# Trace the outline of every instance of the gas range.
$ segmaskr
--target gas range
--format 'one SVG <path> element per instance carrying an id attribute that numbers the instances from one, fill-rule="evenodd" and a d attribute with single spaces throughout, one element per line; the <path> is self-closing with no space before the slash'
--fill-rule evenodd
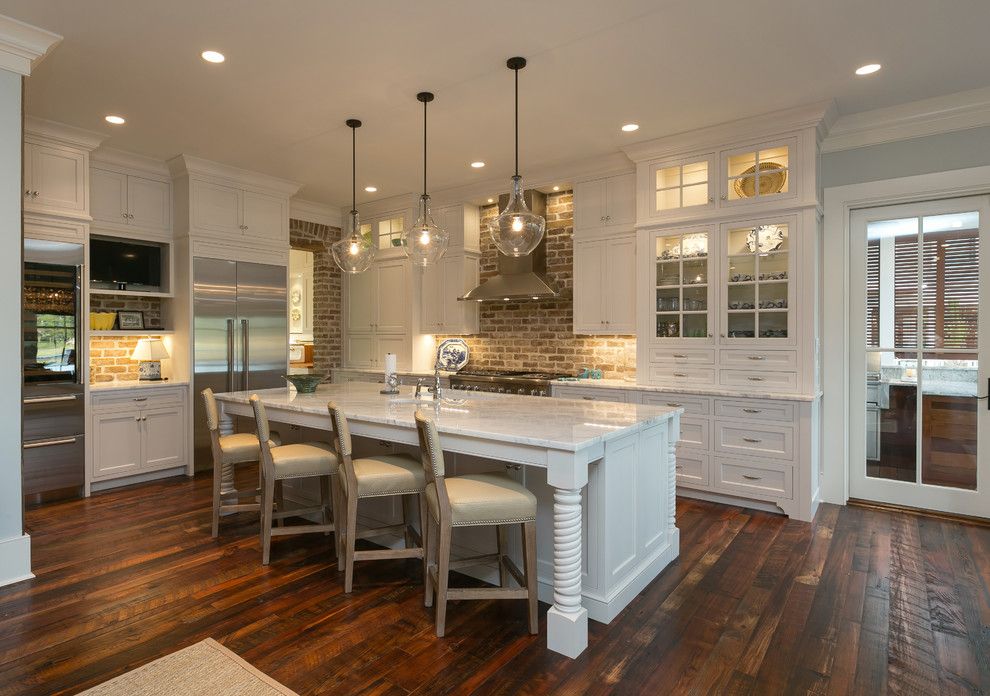
<path id="1" fill-rule="evenodd" d="M 567 375 L 563 374 L 523 371 L 475 370 L 465 369 L 450 377 L 450 388 L 454 390 L 477 391 L 537 396 L 550 396 L 550 382 Z"/>

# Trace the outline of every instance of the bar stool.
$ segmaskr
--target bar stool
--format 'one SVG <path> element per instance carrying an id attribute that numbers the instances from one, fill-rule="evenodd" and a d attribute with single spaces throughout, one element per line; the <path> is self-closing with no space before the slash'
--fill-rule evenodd
<path id="1" fill-rule="evenodd" d="M 206 388 L 201 393 L 203 401 L 207 424 L 210 433 L 213 462 L 213 489 L 212 534 L 214 538 L 218 537 L 220 515 L 227 512 L 246 511 L 260 511 L 260 505 L 256 499 L 261 493 L 261 474 L 259 466 L 259 487 L 242 491 L 236 488 L 235 467 L 239 464 L 260 462 L 260 447 L 257 435 L 249 433 L 238 433 L 227 435 L 221 435 L 219 429 L 219 412 L 212 388 Z M 239 499 L 248 496 L 252 496 L 252 503 L 242 503 Z M 271 435 L 277 442 L 277 435 Z"/>
<path id="2" fill-rule="evenodd" d="M 261 536 L 263 564 L 269 565 L 271 540 L 273 536 L 309 533 L 328 533 L 336 531 L 331 521 L 331 500 L 336 498 L 336 475 L 338 464 L 330 444 L 317 442 L 276 445 L 270 438 L 270 430 L 265 407 L 258 396 L 254 394 L 250 398 L 255 417 L 261 454 L 262 478 L 261 508 L 262 512 Z M 278 512 L 274 512 L 275 484 L 286 480 L 319 477 L 321 501 L 320 506 L 289 510 L 280 507 Z M 273 527 L 273 520 L 318 512 L 322 515 L 322 523 Z M 339 551 L 339 540 L 335 539 L 335 545 Z"/>
<path id="3" fill-rule="evenodd" d="M 425 606 L 431 606 L 435 587 L 436 601 L 436 636 L 444 636 L 447 600 L 459 599 L 528 599 L 529 633 L 538 633 L 538 609 L 536 555 L 536 498 L 529 490 L 501 472 L 496 472 L 446 477 L 443 454 L 435 424 L 423 411 L 417 411 L 415 415 L 427 485 L 425 491 L 430 521 L 424 540 L 427 550 L 427 571 L 425 581 Z M 472 557 L 454 562 L 450 560 L 452 527 L 491 526 L 496 528 L 498 550 L 496 554 Z M 501 586 L 496 588 L 448 588 L 449 571 L 454 568 L 471 566 L 497 559 Z M 521 572 L 505 552 L 504 526 L 519 524 L 522 535 L 525 574 Z M 437 544 L 433 543 L 429 529 L 437 528 Z M 509 587 L 509 574 L 519 583 L 519 588 Z"/>
<path id="4" fill-rule="evenodd" d="M 341 470 L 339 477 L 346 510 L 346 528 L 343 536 L 345 573 L 345 593 L 352 592 L 354 564 L 355 560 L 371 560 L 409 558 L 423 559 L 425 575 L 425 553 L 421 535 L 410 526 L 407 505 L 408 496 L 417 495 L 421 530 L 426 528 L 426 505 L 423 497 L 425 482 L 422 465 L 414 456 L 403 454 L 390 454 L 352 459 L 352 443 L 347 419 L 334 402 L 329 402 L 328 407 L 334 430 L 334 445 Z M 357 506 L 360 499 L 381 497 L 402 496 L 403 523 L 357 532 Z M 366 539 L 402 530 L 405 538 L 405 549 L 355 550 L 356 538 Z"/>

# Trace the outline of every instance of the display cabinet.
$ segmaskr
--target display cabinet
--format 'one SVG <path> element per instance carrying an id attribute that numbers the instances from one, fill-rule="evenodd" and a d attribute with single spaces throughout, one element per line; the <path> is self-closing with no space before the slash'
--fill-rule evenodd
<path id="1" fill-rule="evenodd" d="M 690 158 L 661 162 L 649 165 L 649 179 L 654 188 L 653 203 L 653 211 L 660 215 L 668 214 L 690 208 L 696 211 L 711 209 L 715 207 L 715 154 L 709 154 Z"/>
<path id="2" fill-rule="evenodd" d="M 714 285 L 713 258 L 709 252 L 714 249 L 712 226 L 654 233 L 649 245 L 654 267 L 654 292 L 650 298 L 650 305 L 656 309 L 652 335 L 662 343 L 667 339 L 683 339 L 692 344 L 710 343 L 713 336 L 712 308 L 714 304 Z"/>
<path id="3" fill-rule="evenodd" d="M 734 205 L 764 201 L 769 199 L 794 197 L 795 189 L 792 180 L 791 160 L 796 144 L 796 139 L 790 138 L 779 141 L 747 146 L 724 151 L 720 153 L 722 189 L 720 199 L 723 205 Z"/>

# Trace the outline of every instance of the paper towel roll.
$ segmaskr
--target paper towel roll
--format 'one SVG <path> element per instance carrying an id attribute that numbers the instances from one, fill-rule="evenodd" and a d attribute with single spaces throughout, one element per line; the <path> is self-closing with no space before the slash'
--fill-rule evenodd
<path id="1" fill-rule="evenodd" d="M 387 353 L 385 357 L 385 376 L 387 381 L 388 376 L 396 373 L 396 355 L 391 353 Z"/>

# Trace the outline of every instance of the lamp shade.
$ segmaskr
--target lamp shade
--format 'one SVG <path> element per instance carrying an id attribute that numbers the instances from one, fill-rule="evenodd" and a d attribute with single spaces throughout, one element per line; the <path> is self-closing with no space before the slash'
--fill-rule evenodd
<path id="1" fill-rule="evenodd" d="M 131 356 L 131 360 L 144 361 L 151 361 L 171 358 L 161 339 L 157 338 L 142 338 L 138 342 Z"/>

